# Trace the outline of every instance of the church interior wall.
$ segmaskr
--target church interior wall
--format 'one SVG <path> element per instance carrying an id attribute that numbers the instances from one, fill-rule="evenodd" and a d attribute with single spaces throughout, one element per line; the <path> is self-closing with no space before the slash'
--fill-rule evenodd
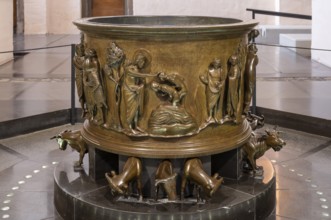
<path id="1" fill-rule="evenodd" d="M 300 14 L 307 15 L 311 15 L 312 13 L 312 0 L 290 0 L 290 3 L 289 0 L 278 0 L 279 2 L 279 6 L 277 11 L 284 12 Z M 298 19 L 292 18 L 280 17 L 279 20 L 279 24 L 284 25 L 311 25 L 311 21 L 309 20 Z"/>
<path id="2" fill-rule="evenodd" d="M 79 33 L 77 29 L 72 23 L 72 21 L 73 21 L 80 18 L 81 16 L 81 11 L 80 0 L 48 0 L 47 3 L 47 31 L 48 33 L 57 34 L 75 34 Z"/>
<path id="3" fill-rule="evenodd" d="M 0 51 L 11 51 L 13 48 L 13 3 L 12 1 L 4 0 L 0 0 L 0 47 Z M 0 54 L 0 65 L 12 59 L 14 54 L 10 53 L 2 53 L 4 54 Z"/>
<path id="4" fill-rule="evenodd" d="M 331 50 L 331 39 L 330 41 L 331 31 L 330 26 L 331 16 L 330 9 L 331 5 L 331 1 L 319 0 L 313 0 L 312 3 L 313 22 L 312 27 L 312 48 L 318 48 Z M 324 51 L 312 50 L 312 59 L 330 67 L 331 67 L 331 51 Z"/>
<path id="5" fill-rule="evenodd" d="M 46 18 L 47 10 L 47 1 L 29 0 L 25 0 L 24 3 L 24 16 L 25 14 L 24 21 L 24 33 L 27 34 L 46 34 L 47 32 L 47 16 Z"/>
<path id="6" fill-rule="evenodd" d="M 170 0 L 166 1 L 160 0 L 141 0 L 139 1 L 133 1 L 133 13 L 136 15 L 193 15 L 210 16 L 227 17 L 238 18 L 242 20 L 251 20 L 251 13 L 246 11 L 246 8 L 262 8 L 266 10 L 274 10 L 274 0 L 266 1 L 261 0 L 245 1 L 227 1 L 211 0 L 205 3 L 200 0 L 180 0 L 182 1 Z M 270 24 L 274 24 L 274 17 L 263 17 L 263 22 Z"/>
<path id="7" fill-rule="evenodd" d="M 46 0 L 42 1 L 38 0 L 24 0 L 25 26 L 25 34 L 75 34 L 79 33 L 75 26 L 71 22 L 81 17 L 81 11 L 80 0 L 59 0 L 55 1 L 51 0 Z"/>

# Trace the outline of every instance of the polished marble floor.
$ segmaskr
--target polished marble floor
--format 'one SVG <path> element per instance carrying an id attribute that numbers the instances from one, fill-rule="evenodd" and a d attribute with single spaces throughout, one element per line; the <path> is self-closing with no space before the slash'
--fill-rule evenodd
<path id="1" fill-rule="evenodd" d="M 76 153 L 68 151 L 64 152 L 57 149 L 57 144 L 48 139 L 60 131 L 72 127 L 68 125 L 58 127 L 11 138 L 0 140 L 0 219 L 30 220 L 41 219 L 60 219 L 53 207 L 53 169 L 65 156 Z M 322 219 L 331 219 L 331 139 L 283 128 L 286 132 L 283 136 L 287 143 L 286 147 L 282 151 L 277 153 L 270 151 L 266 154 L 273 161 L 277 174 L 277 206 L 275 212 L 270 219 L 284 220 L 291 219 L 303 220 Z M 11 120 L 52 111 L 70 108 L 70 46 L 65 47 L 32 51 L 26 54 L 17 53 L 14 60 L 0 66 L 0 122 Z M 257 87 L 257 106 L 277 110 L 331 120 L 331 68 L 310 60 L 284 48 L 258 46 L 259 56 Z M 67 45 L 78 42 L 79 37 L 75 35 L 34 35 L 30 36 L 15 36 L 15 50 L 62 45 Z M 78 128 L 82 125 L 78 124 L 74 128 Z"/>

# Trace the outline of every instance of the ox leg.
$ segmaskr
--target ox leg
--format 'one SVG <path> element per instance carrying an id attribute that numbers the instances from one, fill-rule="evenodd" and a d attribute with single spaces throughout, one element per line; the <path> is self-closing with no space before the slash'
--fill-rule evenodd
<path id="1" fill-rule="evenodd" d="M 184 198 L 184 193 L 187 181 L 187 176 L 184 175 L 182 180 L 181 187 L 180 199 L 183 200 Z"/>
<path id="2" fill-rule="evenodd" d="M 80 167 L 83 163 L 83 159 L 85 154 L 85 151 L 81 150 L 79 154 L 79 163 L 78 161 L 79 165 Z"/>
<path id="3" fill-rule="evenodd" d="M 139 201 L 142 201 L 143 200 L 142 191 L 142 185 L 141 180 L 139 175 L 137 178 L 137 188 L 139 197 Z"/>
<path id="4" fill-rule="evenodd" d="M 250 164 L 253 171 L 254 173 L 256 170 L 256 162 L 253 155 L 251 156 L 250 154 L 247 158 L 249 162 L 249 164 Z"/>
<path id="5" fill-rule="evenodd" d="M 252 156 L 248 158 L 252 167 L 253 173 L 255 177 L 255 175 L 258 176 L 262 176 L 263 174 L 263 167 L 257 166 L 256 162 L 256 158 L 255 160 L 254 156 Z"/>
<path id="6" fill-rule="evenodd" d="M 201 186 L 199 186 L 199 185 L 194 183 L 194 187 L 196 191 L 197 195 L 197 203 L 201 202 L 202 201 L 201 194 Z"/>
<path id="7" fill-rule="evenodd" d="M 155 201 L 159 200 L 158 199 L 159 189 L 159 185 L 158 183 L 155 187 Z"/>
<path id="8" fill-rule="evenodd" d="M 83 151 L 79 152 L 79 160 L 74 163 L 74 168 L 76 171 L 84 169 L 82 167 L 84 155 L 85 155 L 85 152 L 81 152 Z"/>

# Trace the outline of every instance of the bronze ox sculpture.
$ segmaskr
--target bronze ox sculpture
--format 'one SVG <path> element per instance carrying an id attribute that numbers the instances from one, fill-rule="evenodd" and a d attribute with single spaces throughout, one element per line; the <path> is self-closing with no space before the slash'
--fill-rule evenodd
<path id="1" fill-rule="evenodd" d="M 136 180 L 137 182 L 137 189 L 140 202 L 142 199 L 142 186 L 141 181 L 142 165 L 140 159 L 139 159 L 135 157 L 132 157 L 128 158 L 124 165 L 122 173 L 121 173 L 117 175 L 114 170 L 109 173 L 106 173 L 105 176 L 113 193 L 117 193 L 117 194 L 125 196 L 129 196 L 130 192 L 129 191 L 129 185 L 132 181 Z"/>
<path id="2" fill-rule="evenodd" d="M 173 201 L 177 199 L 176 186 L 176 179 L 177 173 L 174 173 L 173 170 L 171 162 L 169 160 L 165 160 L 160 163 L 160 164 L 156 172 L 155 177 L 155 199 L 157 202 L 160 185 L 161 186 L 162 186 L 164 190 L 168 197 L 168 200 Z"/>
<path id="3" fill-rule="evenodd" d="M 75 162 L 75 166 L 81 166 L 83 163 L 83 159 L 85 155 L 88 151 L 87 145 L 81 135 L 81 132 L 78 130 L 73 131 L 69 130 L 65 130 L 59 134 L 49 139 L 56 139 L 59 145 L 59 149 L 64 150 L 62 151 L 66 150 L 68 144 L 75 150 L 79 153 L 79 161 Z"/>
<path id="4" fill-rule="evenodd" d="M 189 180 L 195 183 L 198 188 L 197 193 L 197 201 L 201 200 L 200 189 L 202 188 L 204 192 L 208 197 L 212 197 L 212 196 L 217 190 L 223 182 L 223 178 L 218 176 L 220 175 L 218 173 L 216 173 L 212 176 L 210 176 L 203 170 L 203 166 L 201 160 L 197 158 L 192 158 L 194 159 L 190 159 L 185 162 L 183 174 L 181 186 L 181 199 L 185 198 L 184 197 L 184 191 L 186 186 L 187 180 Z"/>
<path id="5" fill-rule="evenodd" d="M 243 153 L 244 165 L 244 169 L 253 171 L 253 173 L 257 173 L 258 171 L 263 172 L 261 167 L 257 166 L 256 161 L 258 159 L 264 155 L 266 151 L 270 149 L 271 147 L 274 151 L 278 151 L 280 150 L 286 145 L 285 141 L 280 138 L 279 135 L 280 132 L 276 130 L 276 128 L 272 130 L 265 130 L 266 134 L 261 136 L 262 137 L 255 137 L 255 135 L 252 135 L 251 139 L 246 143 L 244 144 L 242 149 Z"/>

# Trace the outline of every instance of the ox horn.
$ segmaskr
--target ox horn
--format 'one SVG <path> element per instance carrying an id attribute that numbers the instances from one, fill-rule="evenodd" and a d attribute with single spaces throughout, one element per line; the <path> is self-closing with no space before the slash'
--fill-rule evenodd
<path id="1" fill-rule="evenodd" d="M 56 138 L 60 138 L 60 136 L 59 135 L 55 136 L 54 136 L 49 139 L 51 140 Z"/>

